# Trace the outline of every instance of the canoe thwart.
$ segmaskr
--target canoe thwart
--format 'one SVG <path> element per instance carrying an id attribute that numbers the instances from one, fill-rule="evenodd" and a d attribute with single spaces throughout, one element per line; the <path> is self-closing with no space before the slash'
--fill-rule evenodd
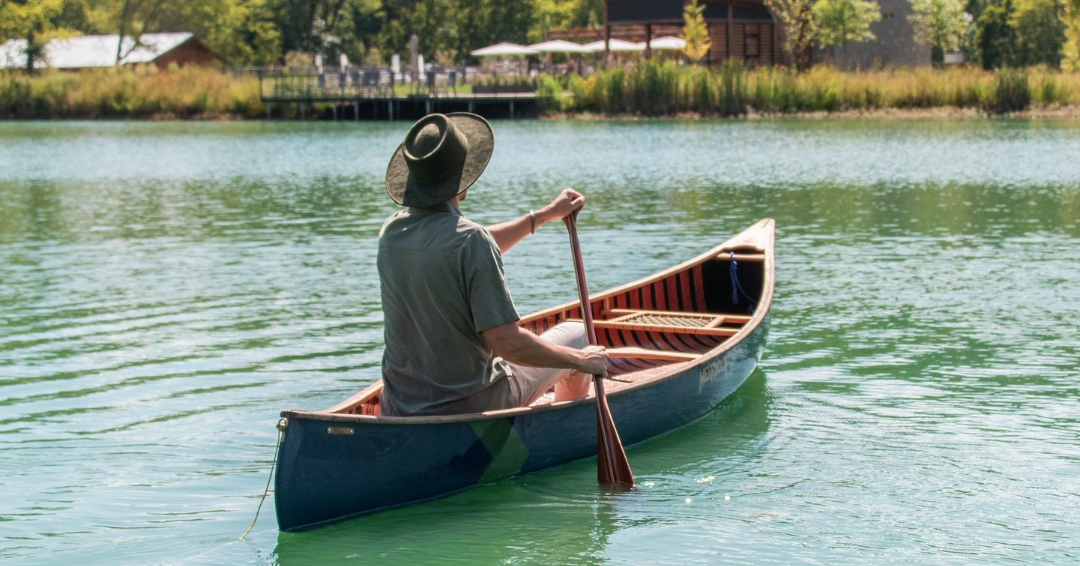
<path id="1" fill-rule="evenodd" d="M 748 262 L 764 262 L 766 257 L 764 253 L 740 253 L 736 252 L 733 257 L 731 251 L 723 251 L 716 256 L 716 259 L 723 261 L 728 261 L 734 259 L 735 261 Z"/>

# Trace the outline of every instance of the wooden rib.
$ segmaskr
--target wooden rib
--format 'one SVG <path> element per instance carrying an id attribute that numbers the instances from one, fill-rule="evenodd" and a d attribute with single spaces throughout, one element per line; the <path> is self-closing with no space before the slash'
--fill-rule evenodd
<path id="1" fill-rule="evenodd" d="M 681 294 L 677 284 L 676 276 L 667 277 L 665 291 L 667 308 L 671 310 L 682 310 L 685 308 L 681 302 Z"/>
<path id="2" fill-rule="evenodd" d="M 627 347 L 627 348 L 608 349 L 607 352 L 610 357 L 648 359 L 678 361 L 691 361 L 699 358 L 702 354 L 696 354 L 648 349 L 644 348 Z"/>
<path id="3" fill-rule="evenodd" d="M 702 264 L 697 264 L 691 270 L 692 275 L 691 279 L 693 290 L 693 299 L 692 304 L 695 311 L 701 310 L 702 311 L 707 310 L 706 303 L 706 293 L 704 284 Z"/>
<path id="4" fill-rule="evenodd" d="M 688 272 L 681 272 L 674 275 L 679 285 L 682 308 L 685 310 L 690 311 L 694 309 L 694 302 L 690 284 L 691 274 Z"/>

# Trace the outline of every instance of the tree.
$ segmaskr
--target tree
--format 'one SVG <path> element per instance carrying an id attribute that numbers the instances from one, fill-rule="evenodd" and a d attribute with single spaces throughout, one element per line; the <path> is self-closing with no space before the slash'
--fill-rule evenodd
<path id="1" fill-rule="evenodd" d="M 976 21 L 977 30 L 975 39 L 976 47 L 980 62 L 984 69 L 995 69 L 1010 64 L 1013 60 L 1016 44 L 1015 30 L 1009 23 L 1014 10 L 1011 0 L 1004 0 L 999 3 L 990 4 L 984 7 L 981 14 Z"/>
<path id="2" fill-rule="evenodd" d="M 809 68 L 811 61 L 811 46 L 817 34 L 817 26 L 813 16 L 813 6 L 817 0 L 765 0 L 766 6 L 775 14 L 783 26 L 784 48 L 798 70 L 802 71 Z"/>
<path id="3" fill-rule="evenodd" d="M 914 29 L 914 38 L 916 42 L 933 48 L 935 61 L 942 61 L 944 52 L 958 50 L 967 34 L 970 25 L 963 0 L 910 0 L 914 13 L 907 17 Z"/>
<path id="4" fill-rule="evenodd" d="M 28 0 L 21 2 L 10 0 L 0 0 L 0 42 L 13 38 L 26 39 L 25 55 L 27 72 L 33 72 L 37 62 L 44 58 L 44 48 L 48 41 L 54 38 L 73 35 L 78 32 L 57 25 L 57 20 L 64 13 L 64 0 Z"/>
<path id="5" fill-rule="evenodd" d="M 700 4 L 698 0 L 691 0 L 684 8 L 684 26 L 681 38 L 685 40 L 686 45 L 683 51 L 688 58 L 695 62 L 699 61 L 707 55 L 711 47 L 708 27 L 704 18 L 704 5 Z"/>
<path id="6" fill-rule="evenodd" d="M 1045 65 L 1056 68 L 1060 66 L 1062 55 L 1062 47 L 1065 42 L 1065 25 L 1061 18 L 1061 6 L 1058 0 L 1017 0 L 1016 9 L 1009 22 L 1016 32 L 1016 48 L 1012 64 L 1018 66 Z"/>
<path id="7" fill-rule="evenodd" d="M 1065 0 L 1061 16 L 1064 29 L 1065 42 L 1062 51 L 1062 65 L 1063 69 L 1074 72 L 1080 71 L 1080 0 Z"/>
<path id="8" fill-rule="evenodd" d="M 870 29 L 870 25 L 881 20 L 880 6 L 872 0 L 819 0 L 812 9 L 818 28 L 818 40 L 821 47 L 834 46 L 841 46 L 845 64 L 847 57 L 847 47 L 848 43 L 865 41 L 877 39 L 875 35 Z"/>

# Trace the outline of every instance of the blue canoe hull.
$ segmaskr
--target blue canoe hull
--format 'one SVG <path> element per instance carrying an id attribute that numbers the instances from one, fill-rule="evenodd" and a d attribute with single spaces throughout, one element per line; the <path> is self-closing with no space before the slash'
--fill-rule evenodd
<path id="1" fill-rule="evenodd" d="M 597 412 L 594 397 L 584 399 L 468 416 L 398 418 L 326 412 L 285 411 L 281 414 L 287 421 L 279 451 L 274 500 L 280 529 L 286 531 L 300 530 L 333 521 L 441 497 L 482 484 L 525 475 L 597 456 Z M 633 445 L 680 428 L 705 416 L 740 387 L 754 370 L 765 349 L 769 325 L 768 308 L 772 293 L 771 244 L 765 269 L 767 276 L 753 323 L 694 363 L 676 364 L 657 378 L 612 391 L 608 396 L 612 416 L 624 444 Z"/>

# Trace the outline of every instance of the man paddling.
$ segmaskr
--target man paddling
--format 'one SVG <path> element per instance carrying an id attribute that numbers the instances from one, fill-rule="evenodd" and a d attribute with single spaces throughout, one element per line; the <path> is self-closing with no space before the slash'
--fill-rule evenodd
<path id="1" fill-rule="evenodd" d="M 389 416 L 458 414 L 529 405 L 554 386 L 557 401 L 588 394 L 591 373 L 605 375 L 608 356 L 603 347 L 587 345 L 584 327 L 579 323 L 562 323 L 539 337 L 518 326 L 519 317 L 508 289 L 501 255 L 547 222 L 562 218 L 583 206 L 586 198 L 572 189 L 563 190 L 549 205 L 521 217 L 486 228 L 465 218 L 459 210 L 469 188 L 486 168 L 493 151 L 494 137 L 489 122 L 471 113 L 430 114 L 414 124 L 393 156 L 386 172 L 386 190 L 393 201 L 407 208 L 392 215 L 381 228 L 377 261 L 385 323 L 385 350 L 382 364 L 384 388 L 381 398 L 381 414 Z"/>

